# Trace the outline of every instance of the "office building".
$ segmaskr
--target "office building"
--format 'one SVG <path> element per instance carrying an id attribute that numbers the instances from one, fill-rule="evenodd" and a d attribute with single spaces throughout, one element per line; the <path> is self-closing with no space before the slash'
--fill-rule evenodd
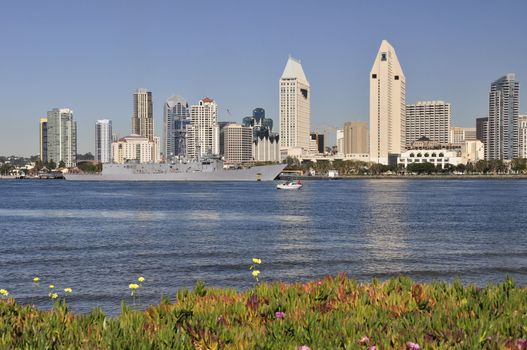
<path id="1" fill-rule="evenodd" d="M 325 153 L 325 149 L 324 134 L 320 134 L 317 132 L 312 132 L 310 135 L 311 144 L 310 149 L 310 153 L 314 153 L 323 154 Z"/>
<path id="2" fill-rule="evenodd" d="M 187 142 L 186 149 L 188 158 L 195 159 L 210 155 L 219 155 L 220 147 L 219 140 L 218 107 L 213 99 L 206 97 L 199 101 L 198 105 L 191 105 L 190 112 L 191 122 L 187 129 Z"/>
<path id="3" fill-rule="evenodd" d="M 190 112 L 188 102 L 180 96 L 172 96 L 165 101 L 164 109 L 163 152 L 164 156 L 168 161 L 174 157 L 186 157 L 186 137 L 187 127 L 190 123 Z"/>
<path id="4" fill-rule="evenodd" d="M 414 104 L 406 105 L 406 148 L 409 148 L 412 143 L 422 137 L 426 137 L 433 141 L 436 141 L 445 145 L 449 143 L 449 135 L 451 124 L 451 104 L 443 101 L 421 101 Z"/>
<path id="5" fill-rule="evenodd" d="M 67 108 L 56 108 L 47 112 L 47 155 L 48 161 L 53 161 L 58 165 L 62 160 L 67 167 L 71 167 L 76 165 L 77 144 L 77 135 L 76 124 L 72 110 Z"/>
<path id="6" fill-rule="evenodd" d="M 39 125 L 39 159 L 43 162 L 47 162 L 47 126 L 48 121 L 47 118 L 40 118 Z"/>
<path id="7" fill-rule="evenodd" d="M 352 122 L 345 122 L 343 132 L 344 133 L 343 140 L 343 155 L 356 154 L 368 154 L 368 123 L 360 121 L 354 121 Z"/>
<path id="8" fill-rule="evenodd" d="M 381 44 L 374 63 L 370 73 L 370 104 L 369 143 L 370 161 L 387 165 L 391 159 L 396 159 L 395 155 L 400 154 L 405 150 L 406 136 L 406 120 L 405 77 L 394 49 L 385 39 Z"/>
<path id="9" fill-rule="evenodd" d="M 148 138 L 148 140 L 153 142 L 154 132 L 153 107 L 152 96 L 151 92 L 145 89 L 138 89 L 133 95 L 133 106 L 132 129 L 132 134 L 140 135 Z"/>
<path id="10" fill-rule="evenodd" d="M 226 126 L 224 130 L 224 138 L 225 148 L 224 159 L 226 163 L 237 164 L 252 161 L 252 150 L 253 132 L 252 127 L 245 126 L 237 123 L 233 123 Z"/>
<path id="11" fill-rule="evenodd" d="M 110 163 L 112 160 L 111 151 L 112 138 L 112 121 L 105 119 L 103 120 L 97 120 L 95 127 L 95 161 L 102 163 Z"/>
<path id="12" fill-rule="evenodd" d="M 279 114 L 280 144 L 281 152 L 284 156 L 301 153 L 309 151 L 310 139 L 310 85 L 305 75 L 300 61 L 290 56 L 279 82 Z"/>
<path id="13" fill-rule="evenodd" d="M 516 79 L 514 74 L 508 74 L 491 83 L 491 89 L 489 95 L 489 111 L 487 131 L 487 141 L 485 145 L 486 160 L 511 160 L 519 156 L 519 137 L 518 126 L 519 104 L 519 83 Z"/>

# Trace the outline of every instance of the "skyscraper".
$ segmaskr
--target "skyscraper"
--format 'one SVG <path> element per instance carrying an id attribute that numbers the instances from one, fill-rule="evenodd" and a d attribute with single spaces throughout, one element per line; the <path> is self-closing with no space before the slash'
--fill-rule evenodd
<path id="1" fill-rule="evenodd" d="M 67 167 L 75 166 L 76 162 L 77 145 L 76 132 L 76 123 L 73 118 L 73 112 L 71 109 L 65 108 L 60 109 L 56 108 L 47 112 L 47 117 L 48 121 L 47 126 L 47 153 L 48 161 L 53 161 L 58 165 L 62 160 Z"/>
<path id="2" fill-rule="evenodd" d="M 370 161 L 377 163 L 388 164 L 389 154 L 400 154 L 405 148 L 406 137 L 405 88 L 405 77 L 393 47 L 385 40 L 383 40 L 370 73 L 370 116 L 369 131 L 370 135 L 369 142 Z"/>
<path id="3" fill-rule="evenodd" d="M 247 162 L 252 160 L 252 148 L 253 132 L 252 127 L 234 123 L 226 126 L 224 130 L 225 136 L 224 142 L 225 152 L 224 154 L 225 162 L 230 163 L 240 163 Z"/>
<path id="4" fill-rule="evenodd" d="M 186 157 L 186 129 L 190 122 L 190 115 L 188 102 L 179 96 L 173 96 L 168 98 L 164 106 L 164 121 L 163 144 L 163 152 L 166 159 L 169 159 L 175 156 L 178 157 Z"/>
<path id="5" fill-rule="evenodd" d="M 519 157 L 522 158 L 527 158 L 527 115 L 519 115 L 518 117 L 519 133 Z"/>
<path id="6" fill-rule="evenodd" d="M 309 150 L 310 141 L 310 86 L 302 67 L 300 61 L 290 56 L 280 79 L 279 85 L 280 89 L 279 96 L 280 103 L 279 108 L 280 132 L 280 147 L 284 154 L 288 154 L 296 148 L 296 153 Z"/>
<path id="7" fill-rule="evenodd" d="M 508 74 L 491 83 L 491 89 L 489 95 L 489 112 L 487 134 L 487 141 L 485 145 L 485 156 L 487 160 L 499 159 L 502 160 L 511 160 L 519 156 L 519 139 L 518 126 L 519 104 L 519 83 L 515 78 L 515 74 Z"/>
<path id="8" fill-rule="evenodd" d="M 47 127 L 48 119 L 46 118 L 40 118 L 39 125 L 39 155 L 40 155 L 39 159 L 43 162 L 47 162 L 47 131 Z"/>
<path id="9" fill-rule="evenodd" d="M 479 140 L 485 144 L 486 142 L 487 137 L 488 117 L 483 117 L 479 118 L 476 118 L 476 139 Z"/>
<path id="10" fill-rule="evenodd" d="M 132 134 L 135 134 L 143 136 L 149 139 L 149 141 L 153 141 L 154 133 L 153 108 L 152 97 L 152 93 L 145 89 L 138 89 L 133 95 L 133 105 L 132 128 Z"/>
<path id="11" fill-rule="evenodd" d="M 218 107 L 213 99 L 206 97 L 199 101 L 198 105 L 192 105 L 190 109 L 191 124 L 187 128 L 187 144 L 186 146 L 188 158 L 199 158 L 208 155 L 218 155 L 220 146 L 219 141 L 218 111 Z"/>
<path id="12" fill-rule="evenodd" d="M 343 152 L 345 155 L 350 154 L 368 154 L 368 123 L 360 121 L 355 121 L 353 122 L 346 122 L 344 125 Z"/>
<path id="13" fill-rule="evenodd" d="M 112 160 L 111 150 L 112 136 L 112 121 L 105 119 L 101 120 L 97 120 L 95 127 L 95 161 L 102 163 L 110 163 Z"/>
<path id="14" fill-rule="evenodd" d="M 410 148 L 412 143 L 424 136 L 428 138 L 432 141 L 435 141 L 445 145 L 449 143 L 449 135 L 451 123 L 451 104 L 443 101 L 421 101 L 414 104 L 406 105 L 406 148 Z"/>

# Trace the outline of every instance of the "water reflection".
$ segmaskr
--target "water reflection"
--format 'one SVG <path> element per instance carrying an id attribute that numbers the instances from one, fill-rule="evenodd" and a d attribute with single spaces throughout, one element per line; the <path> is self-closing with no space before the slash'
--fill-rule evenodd
<path id="1" fill-rule="evenodd" d="M 392 180 L 381 181 L 377 180 L 368 180 L 365 184 L 365 198 L 364 209 L 367 214 L 368 221 L 364 224 L 366 246 L 372 266 L 372 270 L 378 272 L 395 273 L 406 270 L 404 258 L 411 255 L 408 231 L 408 198 L 407 193 L 410 184 L 406 181 Z"/>

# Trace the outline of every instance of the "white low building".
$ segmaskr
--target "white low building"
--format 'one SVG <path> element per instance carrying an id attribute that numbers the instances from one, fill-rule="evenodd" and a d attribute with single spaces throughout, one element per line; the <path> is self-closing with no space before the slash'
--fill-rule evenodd
<path id="1" fill-rule="evenodd" d="M 252 149 L 253 157 L 254 161 L 271 162 L 280 162 L 280 151 L 279 136 L 276 134 L 269 135 L 271 136 L 257 137 L 252 143 Z"/>
<path id="2" fill-rule="evenodd" d="M 474 163 L 480 160 L 485 160 L 484 149 L 484 145 L 481 141 L 477 140 L 472 141 L 465 141 L 461 148 L 463 158 L 470 162 Z"/>
<path id="3" fill-rule="evenodd" d="M 135 134 L 122 138 L 118 141 L 112 143 L 112 154 L 114 163 L 123 164 L 130 160 L 138 161 L 140 163 L 147 163 L 155 161 L 155 157 L 152 156 L 155 149 L 154 142 L 150 142 L 148 138 Z"/>
<path id="4" fill-rule="evenodd" d="M 437 149 L 433 150 L 423 149 L 411 149 L 402 153 L 398 158 L 398 165 L 404 165 L 405 169 L 409 164 L 422 163 L 431 163 L 436 166 L 440 165 L 442 169 L 445 168 L 445 165 L 450 164 L 454 166 L 461 164 L 466 164 L 467 160 L 460 155 L 457 151 L 444 149 Z"/>

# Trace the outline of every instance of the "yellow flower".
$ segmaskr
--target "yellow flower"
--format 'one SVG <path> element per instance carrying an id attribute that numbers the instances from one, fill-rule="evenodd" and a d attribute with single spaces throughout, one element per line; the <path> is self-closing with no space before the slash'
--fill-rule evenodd
<path id="1" fill-rule="evenodd" d="M 138 281 L 141 283 L 145 281 L 145 278 L 141 276 L 141 277 L 138 278 Z"/>
<path id="2" fill-rule="evenodd" d="M 40 278 L 38 277 L 34 277 L 33 280 L 36 284 L 37 283 L 40 281 Z"/>
<path id="3" fill-rule="evenodd" d="M 258 277 L 260 273 L 260 271 L 258 270 L 254 270 L 253 272 L 252 270 L 252 274 L 254 277 Z"/>
<path id="4" fill-rule="evenodd" d="M 49 287 L 50 289 L 54 289 L 56 287 L 52 284 L 50 284 Z"/>
<path id="5" fill-rule="evenodd" d="M 254 264 L 261 264 L 262 261 L 260 260 L 262 259 L 254 258 L 252 260 Z"/>
<path id="6" fill-rule="evenodd" d="M 72 291 L 72 289 L 70 288 L 65 288 L 64 291 L 66 293 L 71 293 Z"/>
<path id="7" fill-rule="evenodd" d="M 5 289 L 0 289 L 0 294 L 5 297 L 9 295 L 9 292 Z"/>
<path id="8" fill-rule="evenodd" d="M 55 299 L 58 298 L 58 294 L 57 293 L 53 293 L 52 295 L 51 293 L 51 299 Z"/>
<path id="9" fill-rule="evenodd" d="M 139 288 L 139 285 L 134 283 L 130 284 L 129 283 L 129 288 L 134 290 Z"/>

